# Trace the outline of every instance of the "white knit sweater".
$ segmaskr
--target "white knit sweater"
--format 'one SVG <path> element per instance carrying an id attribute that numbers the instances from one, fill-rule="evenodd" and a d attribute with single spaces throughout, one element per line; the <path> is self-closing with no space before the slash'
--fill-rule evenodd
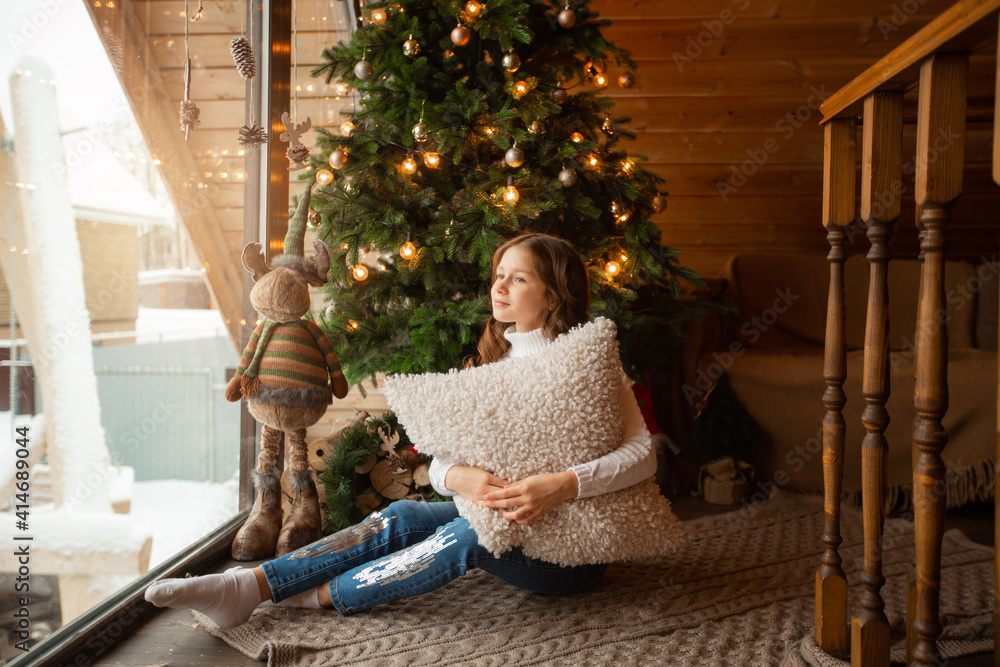
<path id="1" fill-rule="evenodd" d="M 631 384 L 627 376 L 622 372 L 621 400 L 624 419 L 623 439 L 619 447 L 606 455 L 590 462 L 571 467 L 578 479 L 578 498 L 586 498 L 616 491 L 636 484 L 653 476 L 656 471 L 656 460 L 650 436 L 631 388 Z M 550 343 L 541 328 L 525 333 L 512 332 L 513 326 L 503 334 L 511 345 L 507 355 L 511 358 L 522 358 L 541 352 Z M 435 458 L 430 465 L 431 484 L 439 494 L 454 497 L 454 493 L 445 486 L 446 473 L 453 464 Z"/>

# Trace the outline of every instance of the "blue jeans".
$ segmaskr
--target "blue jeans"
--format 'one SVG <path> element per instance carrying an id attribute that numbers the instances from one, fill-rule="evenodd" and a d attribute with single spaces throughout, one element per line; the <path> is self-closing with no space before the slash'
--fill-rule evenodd
<path id="1" fill-rule="evenodd" d="M 477 536 L 467 521 L 459 516 L 454 502 L 430 503 L 400 500 L 369 516 L 360 523 L 279 558 L 261 564 L 275 602 L 327 583 L 334 606 L 342 614 L 346 615 L 392 601 L 430 592 L 478 567 L 521 589 L 544 594 L 563 595 L 585 591 L 599 579 L 607 566 L 593 565 L 565 567 L 526 557 L 518 547 L 496 557 L 478 544 Z"/>

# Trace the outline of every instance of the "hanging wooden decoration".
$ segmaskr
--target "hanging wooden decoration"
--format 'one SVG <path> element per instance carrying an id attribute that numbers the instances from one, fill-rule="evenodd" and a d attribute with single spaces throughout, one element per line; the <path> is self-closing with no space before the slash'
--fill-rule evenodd
<path id="1" fill-rule="evenodd" d="M 184 36 L 185 48 L 185 72 L 184 79 L 185 83 L 184 92 L 184 98 L 180 106 L 180 126 L 185 135 L 185 141 L 189 138 L 190 130 L 200 124 L 200 111 L 196 104 L 190 99 L 191 60 L 190 54 L 189 41 L 188 0 L 185 0 L 184 6 L 185 26 Z"/>
<path id="2" fill-rule="evenodd" d="M 284 142 L 290 142 L 286 154 L 289 161 L 288 171 L 296 171 L 308 167 L 310 153 L 308 148 L 299 141 L 299 137 L 311 128 L 311 120 L 308 116 L 303 123 L 295 123 L 293 119 L 297 117 L 297 109 L 298 87 L 296 81 L 297 60 L 296 37 L 296 4 L 292 2 L 292 45 L 291 62 L 292 79 L 291 83 L 292 99 L 292 106 L 291 113 L 285 111 L 282 115 L 282 121 L 286 130 L 279 138 Z"/>

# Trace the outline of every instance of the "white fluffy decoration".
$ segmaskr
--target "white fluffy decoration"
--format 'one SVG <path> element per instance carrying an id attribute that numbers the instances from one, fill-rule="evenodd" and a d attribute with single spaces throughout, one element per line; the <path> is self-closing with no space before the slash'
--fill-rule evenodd
<path id="1" fill-rule="evenodd" d="M 620 401 L 621 366 L 617 349 L 614 323 L 602 316 L 559 337 L 538 354 L 458 371 L 387 377 L 382 390 L 418 451 L 459 464 L 480 467 L 512 482 L 534 474 L 563 471 L 576 464 L 592 461 L 617 448 L 622 439 L 623 419 Z M 635 486 L 607 494 L 564 502 L 525 526 L 506 520 L 496 509 L 484 509 L 455 495 L 458 513 L 469 521 L 479 537 L 479 543 L 497 555 L 519 545 L 528 556 L 565 566 L 650 558 L 670 552 L 682 539 L 681 524 L 651 478 Z"/>

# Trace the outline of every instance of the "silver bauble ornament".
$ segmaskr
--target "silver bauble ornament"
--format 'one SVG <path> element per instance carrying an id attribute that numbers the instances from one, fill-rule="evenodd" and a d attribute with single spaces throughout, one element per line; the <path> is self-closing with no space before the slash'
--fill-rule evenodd
<path id="1" fill-rule="evenodd" d="M 530 134 L 536 135 L 540 134 L 544 132 L 544 126 L 541 121 L 535 120 L 529 124 L 527 129 Z"/>
<path id="2" fill-rule="evenodd" d="M 354 73 L 357 78 L 361 80 L 366 80 L 373 75 L 373 69 L 371 63 L 365 59 L 363 59 L 357 63 L 354 68 Z"/>
<path id="3" fill-rule="evenodd" d="M 563 187 L 572 187 L 577 181 L 577 175 L 572 169 L 564 168 L 557 176 Z"/>
<path id="4" fill-rule="evenodd" d="M 464 46 L 470 41 L 470 33 L 468 29 L 461 25 L 459 25 L 451 31 L 451 39 L 454 44 L 458 46 Z"/>
<path id="5" fill-rule="evenodd" d="M 577 18 L 575 12 L 567 7 L 567 8 L 559 12 L 557 20 L 558 20 L 559 25 L 565 28 L 569 28 L 575 25 Z"/>
<path id="6" fill-rule="evenodd" d="M 652 201 L 652 205 L 654 212 L 658 213 L 661 212 L 667 208 L 667 199 L 661 195 L 657 195 Z"/>
<path id="7" fill-rule="evenodd" d="M 505 160 L 508 165 L 515 168 L 521 166 L 524 161 L 524 154 L 522 150 L 516 146 L 512 146 L 509 150 L 506 151 Z"/>
<path id="8" fill-rule="evenodd" d="M 340 169 L 344 167 L 347 159 L 347 154 L 342 149 L 338 148 L 331 153 L 328 161 L 331 167 L 335 169 Z"/>
<path id="9" fill-rule="evenodd" d="M 517 54 L 512 51 L 510 51 L 503 56 L 502 61 L 502 65 L 505 70 L 509 72 L 514 72 L 519 69 L 521 62 Z"/>
<path id="10" fill-rule="evenodd" d="M 556 102 L 560 104 L 564 103 L 568 98 L 568 94 L 566 90 L 561 88 L 555 88 L 551 94 L 551 98 Z"/>
<path id="11" fill-rule="evenodd" d="M 425 141 L 427 138 L 427 128 L 426 124 L 421 121 L 414 125 L 412 129 L 412 133 L 414 138 L 418 141 Z"/>
<path id="12" fill-rule="evenodd" d="M 403 50 L 404 54 L 410 57 L 414 57 L 419 54 L 420 48 L 420 44 L 415 40 L 411 34 L 409 38 L 403 44 Z"/>
<path id="13" fill-rule="evenodd" d="M 630 72 L 626 72 L 619 76 L 618 81 L 620 87 L 625 88 L 630 88 L 634 85 L 635 81 L 634 75 Z"/>

